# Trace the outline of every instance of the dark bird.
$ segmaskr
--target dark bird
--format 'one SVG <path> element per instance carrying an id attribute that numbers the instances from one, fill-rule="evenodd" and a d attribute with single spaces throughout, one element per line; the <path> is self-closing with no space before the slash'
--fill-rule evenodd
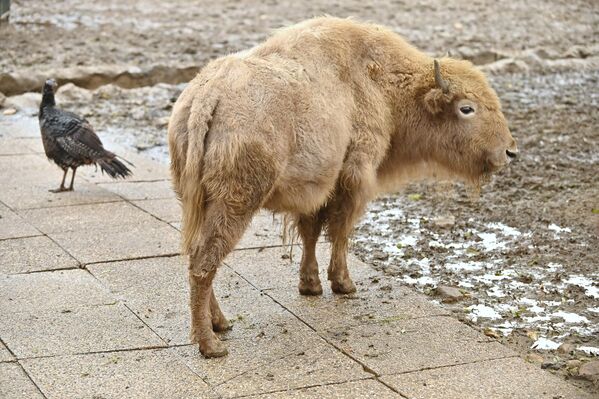
<path id="1" fill-rule="evenodd" d="M 56 108 L 56 104 L 54 94 L 57 84 L 52 78 L 45 82 L 42 91 L 42 99 L 39 114 L 39 120 L 43 145 L 47 157 L 59 166 L 64 172 L 60 188 L 48 191 L 56 193 L 66 191 L 72 191 L 76 171 L 79 166 L 92 164 L 98 166 L 112 178 L 124 178 L 131 175 L 130 169 L 118 159 L 114 153 L 107 151 L 87 120 L 73 113 Z M 66 176 L 69 168 L 73 169 L 70 185 L 67 189 L 64 185 Z"/>

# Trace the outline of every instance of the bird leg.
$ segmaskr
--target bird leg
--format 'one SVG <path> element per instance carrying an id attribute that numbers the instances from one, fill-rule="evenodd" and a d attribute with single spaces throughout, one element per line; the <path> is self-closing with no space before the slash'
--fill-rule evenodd
<path id="1" fill-rule="evenodd" d="M 66 168 L 65 167 L 63 176 L 60 187 L 57 189 L 50 189 L 49 192 L 56 193 L 67 191 L 67 190 L 64 186 L 65 181 L 68 170 L 68 168 Z"/>
<path id="2" fill-rule="evenodd" d="M 67 191 L 73 191 L 73 188 L 74 180 L 77 167 L 73 168 L 72 176 L 71 180 L 70 185 Z"/>

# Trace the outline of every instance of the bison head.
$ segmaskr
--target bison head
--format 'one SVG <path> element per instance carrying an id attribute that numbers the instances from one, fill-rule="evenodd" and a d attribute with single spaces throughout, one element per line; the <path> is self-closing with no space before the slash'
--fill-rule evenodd
<path id="1" fill-rule="evenodd" d="M 434 148 L 430 149 L 433 160 L 445 169 L 474 183 L 479 183 L 491 174 L 508 164 L 518 153 L 517 145 L 510 132 L 498 98 L 495 92 L 489 85 L 483 73 L 476 69 L 470 62 L 448 59 L 443 59 L 441 63 L 434 60 L 422 99 L 424 103 L 426 128 L 433 136 Z"/>

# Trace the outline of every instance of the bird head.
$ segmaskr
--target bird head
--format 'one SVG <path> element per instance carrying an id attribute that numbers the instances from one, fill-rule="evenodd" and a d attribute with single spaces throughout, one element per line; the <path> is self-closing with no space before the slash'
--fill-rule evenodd
<path id="1" fill-rule="evenodd" d="M 54 91 L 58 85 L 54 79 L 49 79 L 47 80 L 46 80 L 43 87 L 42 92 L 44 94 L 54 93 Z"/>

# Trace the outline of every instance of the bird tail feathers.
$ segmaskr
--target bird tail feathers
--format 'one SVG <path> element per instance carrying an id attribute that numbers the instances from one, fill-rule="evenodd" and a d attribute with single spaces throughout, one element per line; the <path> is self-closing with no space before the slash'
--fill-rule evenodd
<path id="1" fill-rule="evenodd" d="M 119 160 L 115 158 L 109 158 L 97 161 L 102 171 L 107 173 L 111 177 L 116 179 L 121 178 L 126 178 L 132 174 L 131 170 L 123 163 Z"/>

